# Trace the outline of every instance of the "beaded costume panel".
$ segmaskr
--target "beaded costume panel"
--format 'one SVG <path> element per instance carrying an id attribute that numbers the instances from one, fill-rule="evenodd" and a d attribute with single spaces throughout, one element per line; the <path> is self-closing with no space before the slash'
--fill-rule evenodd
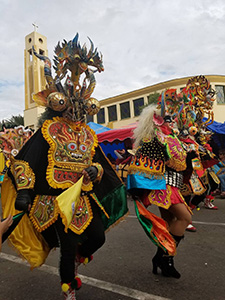
<path id="1" fill-rule="evenodd" d="M 184 171 L 186 168 L 186 160 L 187 154 L 178 138 L 175 136 L 170 135 L 166 135 L 160 131 L 156 129 L 156 134 L 159 140 L 162 144 L 166 145 L 168 154 L 169 154 L 170 159 L 166 162 L 167 166 L 179 172 L 180 171 Z"/>
<path id="2" fill-rule="evenodd" d="M 91 165 L 93 156 L 95 152 L 95 148 L 97 145 L 97 137 L 92 129 L 91 129 L 85 124 L 70 122 L 58 117 L 51 120 L 46 120 L 42 127 L 42 134 L 50 146 L 48 154 L 47 180 L 50 186 L 54 188 L 60 188 L 64 189 L 69 187 L 80 179 L 83 170 Z M 83 190 L 91 190 L 92 186 L 92 183 L 88 185 L 83 181 Z"/>
<path id="3" fill-rule="evenodd" d="M 142 144 L 138 149 L 135 156 L 133 157 L 128 170 L 129 174 L 133 174 L 137 173 L 140 174 L 144 174 L 144 176 L 151 178 L 152 176 L 156 177 L 158 176 L 162 177 L 165 172 L 165 162 L 166 158 L 165 156 L 164 149 L 165 147 L 161 144 L 159 142 L 156 138 L 150 139 L 145 138 L 147 139 L 143 139 Z"/>

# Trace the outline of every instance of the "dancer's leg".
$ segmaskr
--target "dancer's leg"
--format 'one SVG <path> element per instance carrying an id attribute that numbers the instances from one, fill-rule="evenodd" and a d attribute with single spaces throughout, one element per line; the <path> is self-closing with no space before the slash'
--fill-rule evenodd
<path id="1" fill-rule="evenodd" d="M 78 240 L 78 236 L 70 230 L 68 230 L 67 234 L 64 230 L 64 226 L 61 219 L 60 217 L 54 224 L 55 230 L 56 230 L 59 241 L 60 249 L 60 258 L 59 271 L 62 283 L 68 283 L 72 282 L 74 278 L 75 266 L 74 264 L 75 260 L 76 253 Z"/>
<path id="2" fill-rule="evenodd" d="M 177 248 L 179 243 L 182 238 L 183 238 L 185 230 L 187 226 L 191 221 L 191 215 L 187 208 L 184 204 L 180 203 L 171 206 L 169 210 L 161 209 L 160 210 L 162 218 L 168 223 L 169 228 L 170 232 L 174 239 L 176 243 Z M 180 278 L 180 273 L 175 269 L 174 265 L 173 256 L 169 255 L 168 252 L 164 253 L 162 249 L 158 248 L 156 254 L 153 258 L 152 263 L 153 261 L 153 273 L 156 274 L 158 266 L 161 270 L 163 275 L 169 277 Z"/>
<path id="3" fill-rule="evenodd" d="M 191 222 L 191 215 L 187 208 L 185 204 L 181 203 L 180 203 L 173 205 L 169 208 L 169 212 L 172 213 L 175 218 L 169 225 L 169 229 L 172 235 L 179 236 L 183 236 L 186 228 L 189 223 Z"/>
<path id="4" fill-rule="evenodd" d="M 79 255 L 84 257 L 88 257 L 92 255 L 95 252 L 103 245 L 105 241 L 105 237 L 104 226 L 102 221 L 100 209 L 95 202 L 91 202 L 91 206 L 93 214 L 93 218 L 90 225 L 88 227 L 85 231 L 85 235 L 86 239 L 79 248 Z"/>

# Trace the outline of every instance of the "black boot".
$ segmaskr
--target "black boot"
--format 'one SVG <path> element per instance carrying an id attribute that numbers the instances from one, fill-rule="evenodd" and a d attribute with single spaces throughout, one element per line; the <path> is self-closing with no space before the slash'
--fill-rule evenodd
<path id="1" fill-rule="evenodd" d="M 180 278 L 180 273 L 175 269 L 174 265 L 173 256 L 169 255 L 167 250 L 166 253 L 162 248 L 158 247 L 156 255 L 154 256 L 152 260 L 153 268 L 153 273 L 156 274 L 157 274 L 157 269 L 160 268 L 163 276 L 168 277 Z M 176 247 L 178 247 L 178 245 L 183 236 L 176 236 L 171 234 L 173 237 L 176 243 Z"/>
<path id="2" fill-rule="evenodd" d="M 173 256 L 168 255 L 164 255 L 162 259 L 161 269 L 162 273 L 163 276 L 168 277 L 173 277 L 179 279 L 181 276 L 179 272 L 178 272 L 174 266 Z"/>
<path id="3" fill-rule="evenodd" d="M 173 256 L 170 256 L 166 250 L 166 252 L 161 248 L 159 246 L 155 255 L 152 260 L 153 267 L 153 271 L 152 269 L 153 274 L 158 274 L 158 268 L 161 269 L 161 272 L 163 276 L 168 277 L 175 277 L 171 275 L 175 273 L 173 271 L 171 268 L 173 265 Z M 174 266 L 173 268 L 175 269 Z"/>
<path id="4" fill-rule="evenodd" d="M 162 259 L 163 255 L 166 253 L 160 246 L 159 248 L 158 246 L 157 251 L 155 255 L 152 260 L 153 267 L 153 271 L 152 269 L 153 274 L 157 274 L 157 271 L 158 267 L 161 268 L 162 263 Z"/>
<path id="5" fill-rule="evenodd" d="M 181 277 L 180 273 L 178 272 L 174 266 L 174 262 L 173 260 L 174 256 L 173 256 L 166 254 L 164 255 L 163 256 L 161 262 L 161 267 L 162 275 L 168 277 L 172 277 L 177 278 L 177 279 Z M 178 247 L 179 243 L 184 236 L 176 236 L 171 234 L 173 237 L 176 243 L 176 247 Z"/>

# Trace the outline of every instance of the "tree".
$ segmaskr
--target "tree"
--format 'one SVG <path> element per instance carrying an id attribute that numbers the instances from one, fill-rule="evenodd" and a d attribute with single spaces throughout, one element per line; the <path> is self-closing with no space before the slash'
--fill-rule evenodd
<path id="1" fill-rule="evenodd" d="M 146 107 L 152 104 L 157 104 L 158 99 L 160 95 L 160 93 L 155 92 L 154 94 L 150 94 L 148 97 L 148 103 L 140 107 L 140 112 Z"/>
<path id="2" fill-rule="evenodd" d="M 3 125 L 6 128 L 13 128 L 20 125 L 24 125 L 24 117 L 20 115 L 16 116 L 13 116 L 9 119 L 4 119 L 1 121 L 0 122 L 0 128 L 1 132 L 3 129 Z"/>
<path id="3" fill-rule="evenodd" d="M 157 104 L 158 99 L 160 95 L 160 93 L 155 92 L 154 94 L 150 94 L 148 97 L 148 105 L 153 104 Z"/>

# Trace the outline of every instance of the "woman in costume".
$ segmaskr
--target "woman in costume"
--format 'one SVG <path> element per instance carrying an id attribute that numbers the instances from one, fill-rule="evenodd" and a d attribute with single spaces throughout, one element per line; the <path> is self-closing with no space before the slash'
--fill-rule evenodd
<path id="1" fill-rule="evenodd" d="M 4 217 L 9 214 L 13 215 L 21 211 L 26 212 L 18 225 L 9 237 L 10 241 L 33 268 L 43 264 L 50 250 L 55 247 L 60 246 L 60 261 L 59 270 L 64 299 L 75 300 L 75 289 L 79 288 L 81 283 L 77 275 L 77 268 L 80 263 L 91 261 L 93 253 L 99 249 L 105 242 L 105 231 L 112 225 L 119 221 L 127 212 L 126 194 L 124 186 L 99 146 L 96 134 L 85 123 L 85 114 L 93 115 L 99 111 L 99 105 L 97 100 L 90 97 L 95 87 L 95 71 L 103 72 L 102 58 L 94 47 L 92 40 L 89 52 L 85 45 L 81 47 L 77 34 L 74 39 L 68 42 L 64 41 L 62 48 L 59 43 L 55 49 L 55 65 L 56 75 L 54 79 L 51 74 L 51 63 L 48 57 L 40 55 L 33 49 L 35 56 L 44 61 L 45 76 L 48 84 L 47 89 L 32 96 L 37 104 L 46 106 L 46 110 L 40 119 L 40 127 L 11 162 L 10 170 L 3 183 L 2 204 Z M 69 71 L 70 73 L 63 85 L 61 81 Z M 82 85 L 80 81 L 80 75 L 84 76 Z"/>
<path id="2" fill-rule="evenodd" d="M 183 181 L 183 172 L 186 168 L 186 160 L 187 154 L 177 137 L 173 132 L 172 126 L 174 121 L 170 115 L 165 115 L 164 96 L 164 92 L 161 97 L 161 116 L 158 109 L 154 106 L 149 106 L 142 111 L 137 128 L 134 131 L 135 145 L 136 153 L 131 162 L 127 182 L 128 191 L 136 198 L 137 196 L 146 208 L 152 204 L 159 206 L 162 219 L 166 221 L 169 231 L 177 246 L 184 236 L 185 229 L 191 220 L 191 212 L 185 202 L 179 190 Z M 152 258 L 153 268 L 153 273 L 157 275 L 157 269 L 160 268 L 164 276 L 180 278 L 180 273 L 175 269 L 173 259 L 176 251 L 170 251 L 158 240 L 156 244 L 158 247 L 156 255 Z"/>

